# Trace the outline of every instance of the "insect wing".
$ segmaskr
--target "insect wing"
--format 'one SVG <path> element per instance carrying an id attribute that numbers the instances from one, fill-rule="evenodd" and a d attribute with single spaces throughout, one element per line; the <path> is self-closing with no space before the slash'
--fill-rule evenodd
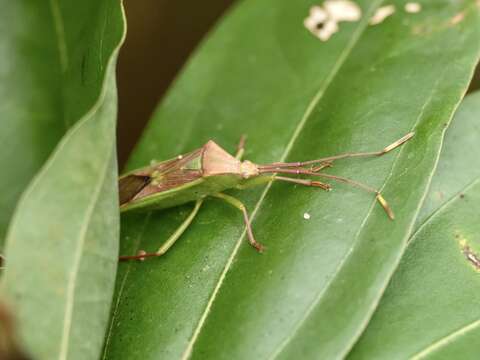
<path id="1" fill-rule="evenodd" d="M 119 188 L 120 206 L 130 201 L 150 183 L 151 178 L 148 176 L 134 175 L 133 173 L 132 175 L 128 175 L 119 179 Z"/>
<path id="2" fill-rule="evenodd" d="M 153 194 L 175 188 L 195 180 L 202 176 L 201 163 L 202 148 L 169 160 L 153 164 L 147 167 L 135 170 L 119 178 L 120 206 L 132 201 L 141 199 Z"/>

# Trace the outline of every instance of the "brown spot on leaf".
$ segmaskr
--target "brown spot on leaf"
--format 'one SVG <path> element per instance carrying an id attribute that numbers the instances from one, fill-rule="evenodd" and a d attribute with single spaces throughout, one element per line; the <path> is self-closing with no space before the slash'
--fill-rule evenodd
<path id="1" fill-rule="evenodd" d="M 476 271 L 480 272 L 480 256 L 475 252 L 474 252 L 468 244 L 466 238 L 465 240 L 464 238 L 459 241 L 461 248 L 463 254 L 468 262 L 473 266 Z"/>
<path id="2" fill-rule="evenodd" d="M 450 19 L 449 23 L 451 24 L 449 25 L 456 25 L 464 20 L 465 16 L 465 12 L 460 12 Z"/>
<path id="3" fill-rule="evenodd" d="M 443 200 L 444 198 L 444 193 L 441 191 L 436 191 L 435 193 L 434 191 L 434 196 L 439 200 Z"/>

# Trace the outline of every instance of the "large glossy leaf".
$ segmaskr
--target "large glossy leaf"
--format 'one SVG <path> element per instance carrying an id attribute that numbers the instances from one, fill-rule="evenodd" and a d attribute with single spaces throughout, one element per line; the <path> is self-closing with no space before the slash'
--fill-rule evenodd
<path id="1" fill-rule="evenodd" d="M 363 14 L 362 21 L 342 24 L 340 32 L 325 44 L 309 34 L 302 26 L 312 1 L 243 1 L 206 41 L 160 107 L 129 164 L 129 169 L 146 164 L 153 158 L 167 158 L 199 146 L 211 138 L 232 150 L 241 133 L 249 134 L 247 157 L 258 162 L 305 159 L 352 150 L 377 150 L 415 129 L 416 137 L 401 149 L 382 158 L 339 162 L 331 173 L 351 177 L 382 189 L 398 216 L 392 223 L 370 194 L 337 183 L 331 194 L 279 183 L 265 188 L 235 193 L 251 209 L 256 238 L 267 245 L 267 251 L 259 256 L 246 242 L 241 216 L 235 210 L 215 200 L 206 203 L 192 227 L 165 257 L 143 263 L 123 263 L 119 271 L 117 293 L 104 358 L 115 359 L 198 358 L 223 358 L 236 359 L 302 356 L 322 358 L 339 357 L 347 352 L 363 330 L 401 256 L 437 160 L 443 132 L 470 79 L 479 52 L 478 9 L 472 1 L 459 4 L 448 1 L 428 3 L 420 14 L 408 15 L 401 11 L 376 27 L 368 27 L 368 20 L 382 1 L 359 1 Z M 135 253 L 138 249 L 155 250 L 185 216 L 188 206 L 168 211 L 123 216 L 121 253 Z M 451 23 L 453 18 L 464 11 L 463 21 Z M 312 216 L 308 222 L 302 217 L 306 211 Z M 404 2 L 395 1 L 400 10 Z"/>
<path id="2" fill-rule="evenodd" d="M 467 96 L 456 113 L 454 125 L 448 132 L 445 141 L 445 149 L 441 155 L 441 159 L 432 182 L 421 211 L 417 220 L 417 227 L 424 223 L 427 218 L 440 207 L 460 192 L 475 179 L 480 176 L 480 159 L 478 155 L 480 152 L 480 124 L 477 120 L 480 113 L 480 92 Z"/>
<path id="3" fill-rule="evenodd" d="M 83 1 L 79 4 L 73 5 L 71 1 L 52 0 L 35 2 L 22 0 L 0 0 L 0 27 L 0 95 L 1 99 L 0 112 L 1 123 L 0 138 L 2 149 L 0 153 L 0 190 L 0 247 L 3 245 L 8 223 L 20 195 L 35 174 L 43 164 L 66 131 L 84 114 L 90 109 L 99 96 L 107 62 L 110 56 L 112 36 L 102 10 L 103 4 L 96 1 Z"/>
<path id="4" fill-rule="evenodd" d="M 480 127 L 477 120 L 480 110 L 480 93 L 467 97 L 447 133 L 438 168 L 434 176 L 424 212 L 432 213 L 431 217 L 416 232 L 369 325 L 350 355 L 349 359 L 405 359 L 409 358 L 458 359 L 477 359 L 480 348 L 478 341 L 480 334 L 480 311 L 478 294 L 480 290 L 479 268 L 468 257 L 467 247 L 478 256 L 480 247 L 478 215 L 480 211 L 480 158 L 471 155 L 480 153 Z M 459 180 L 453 182 L 452 175 Z"/>
<path id="5" fill-rule="evenodd" d="M 118 214 L 115 130 L 116 112 L 115 59 L 124 31 L 123 18 L 120 4 L 117 0 L 66 2 L 18 2 L 28 18 L 38 16 L 37 22 L 45 23 L 41 16 L 51 4 L 55 9 L 55 25 L 63 42 L 59 43 L 64 68 L 62 79 L 50 79 L 63 92 L 57 103 L 68 123 L 74 123 L 77 117 L 83 116 L 65 135 L 51 156 L 22 196 L 8 231 L 6 247 L 7 266 L 3 280 L 3 290 L 17 319 L 22 343 L 35 359 L 97 359 L 101 350 L 113 291 L 118 249 Z M 28 29 L 24 35 L 35 39 L 43 31 Z M 23 51 L 43 52 L 34 42 Z M 34 114 L 43 110 L 33 107 L 19 110 Z M 86 114 L 81 114 L 80 109 L 89 110 Z M 45 37 L 51 41 L 49 32 Z M 59 56 L 53 51 L 50 56 Z M 62 21 L 64 26 L 57 28 Z M 54 116 L 47 113 L 41 116 Z"/>

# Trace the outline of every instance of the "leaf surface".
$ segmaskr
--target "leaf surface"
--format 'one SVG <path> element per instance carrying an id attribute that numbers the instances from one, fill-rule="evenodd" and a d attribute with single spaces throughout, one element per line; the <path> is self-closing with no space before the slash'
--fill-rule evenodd
<path id="1" fill-rule="evenodd" d="M 73 6 L 71 2 L 60 0 L 46 0 L 41 2 L 1 0 L 0 27 L 0 95 L 1 99 L 0 114 L 2 125 L 0 136 L 2 147 L 0 154 L 0 167 L 2 171 L 0 177 L 0 248 L 3 246 L 8 224 L 20 195 L 51 153 L 62 137 L 92 106 L 99 96 L 104 77 L 105 69 L 111 53 L 111 37 L 116 35 L 109 32 L 111 25 L 103 10 L 99 10 L 107 2 L 85 1 Z"/>
<path id="2" fill-rule="evenodd" d="M 480 152 L 478 116 L 480 112 L 480 92 L 467 97 L 456 114 L 452 126 L 448 129 L 438 168 L 434 176 L 426 205 L 422 213 L 430 213 L 431 217 L 415 233 L 395 274 L 366 330 L 347 359 L 478 359 L 480 328 L 480 303 L 478 295 L 480 288 L 480 262 L 475 266 L 475 258 L 479 259 L 480 247 L 478 215 L 480 211 L 480 159 L 476 156 L 469 156 Z M 452 180 L 452 171 L 456 176 L 458 182 Z"/>
<path id="3" fill-rule="evenodd" d="M 417 219 L 417 227 L 424 223 L 436 210 L 457 195 L 475 179 L 480 176 L 480 160 L 478 155 L 480 152 L 479 146 L 480 124 L 476 119 L 480 113 L 480 93 L 473 93 L 465 98 L 455 115 L 455 120 L 451 128 L 448 129 L 444 145 L 445 150 L 441 154 L 440 160 L 424 203 Z"/>
<path id="4" fill-rule="evenodd" d="M 6 268 L 3 280 L 3 290 L 17 319 L 21 342 L 34 359 L 97 359 L 101 350 L 109 312 L 117 263 L 119 222 L 115 133 L 116 111 L 115 58 L 124 33 L 124 23 L 121 5 L 117 0 L 70 2 L 53 0 L 41 2 L 16 1 L 8 5 L 32 21 L 20 32 L 29 39 L 26 53 L 37 53 L 48 60 L 50 65 L 58 61 L 57 50 L 41 48 L 42 38 L 48 43 L 58 41 L 62 74 L 59 78 L 50 78 L 50 85 L 60 87 L 61 96 L 55 93 L 44 84 L 38 89 L 24 89 L 26 98 L 30 92 L 42 91 L 55 98 L 55 106 L 60 108 L 62 114 L 42 113 L 55 128 L 57 114 L 73 124 L 22 196 L 9 228 L 6 245 Z M 41 28 L 30 28 L 35 24 L 47 27 L 49 20 L 61 39 L 52 40 L 52 32 L 43 33 Z M 41 107 L 31 106 L 21 110 L 29 114 L 41 113 Z M 49 5 L 54 7 L 54 19 L 41 17 L 49 10 Z M 38 63 L 31 76 L 42 76 L 47 74 L 38 74 Z M 40 137 L 46 134 L 44 128 L 34 134 Z M 33 57 L 30 62 L 42 61 Z M 27 147 L 24 151 L 34 151 Z"/>
<path id="5" fill-rule="evenodd" d="M 422 12 L 414 15 L 399 11 L 380 25 L 369 27 L 368 20 L 382 1 L 359 1 L 363 15 L 360 22 L 342 23 L 339 32 L 323 44 L 302 26 L 312 1 L 241 1 L 200 48 L 157 111 L 129 164 L 129 170 L 146 164 L 152 159 L 166 159 L 201 146 L 210 138 L 232 151 L 241 134 L 248 134 L 246 158 L 259 163 L 316 158 L 347 151 L 379 150 L 412 130 L 417 131 L 414 140 L 382 158 L 338 162 L 329 173 L 349 177 L 381 189 L 398 216 L 392 223 L 370 194 L 335 182 L 332 193 L 279 183 L 233 194 L 242 199 L 250 211 L 256 238 L 268 247 L 261 256 L 247 244 L 240 213 L 215 199 L 205 203 L 193 225 L 164 257 L 147 262 L 121 264 L 117 282 L 117 293 L 104 354 L 104 359 L 211 358 L 292 358 L 294 354 L 309 358 L 337 358 L 347 353 L 367 323 L 402 254 L 436 164 L 445 127 L 465 91 L 478 57 L 479 14 L 474 2 L 456 3 L 444 1 L 426 4 Z M 122 217 L 122 255 L 134 254 L 140 249 L 155 251 L 187 214 L 191 206 L 147 214 L 127 214 Z M 463 21 L 452 25 L 452 18 L 464 11 Z M 403 2 L 396 1 L 397 9 L 403 9 Z M 304 220 L 304 213 L 310 213 L 310 220 Z"/>

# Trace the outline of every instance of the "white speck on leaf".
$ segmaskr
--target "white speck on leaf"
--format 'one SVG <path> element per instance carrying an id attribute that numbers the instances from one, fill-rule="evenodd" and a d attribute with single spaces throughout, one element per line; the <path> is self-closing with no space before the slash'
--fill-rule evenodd
<path id="1" fill-rule="evenodd" d="M 420 3 L 410 2 L 405 4 L 405 11 L 409 13 L 416 13 L 420 12 L 422 8 Z"/>
<path id="2" fill-rule="evenodd" d="M 370 20 L 369 24 L 372 25 L 376 25 L 381 23 L 388 17 L 394 14 L 395 10 L 395 6 L 393 5 L 389 5 L 378 8 L 375 13 Z"/>
<path id="3" fill-rule="evenodd" d="M 305 220 L 309 220 L 311 217 L 312 216 L 308 213 L 306 211 L 303 215 L 303 217 Z"/>
<path id="4" fill-rule="evenodd" d="M 361 10 L 357 4 L 351 1 L 339 0 L 330 0 L 324 2 L 324 7 L 331 18 L 337 21 L 356 21 L 360 20 L 361 16 Z"/>
<path id="5" fill-rule="evenodd" d="M 323 6 L 312 6 L 308 17 L 304 21 L 304 26 L 314 35 L 322 41 L 326 41 L 335 33 L 339 30 L 339 22 L 344 21 L 358 21 L 361 17 L 361 10 L 358 5 L 351 1 L 345 0 L 328 0 L 324 2 Z"/>

